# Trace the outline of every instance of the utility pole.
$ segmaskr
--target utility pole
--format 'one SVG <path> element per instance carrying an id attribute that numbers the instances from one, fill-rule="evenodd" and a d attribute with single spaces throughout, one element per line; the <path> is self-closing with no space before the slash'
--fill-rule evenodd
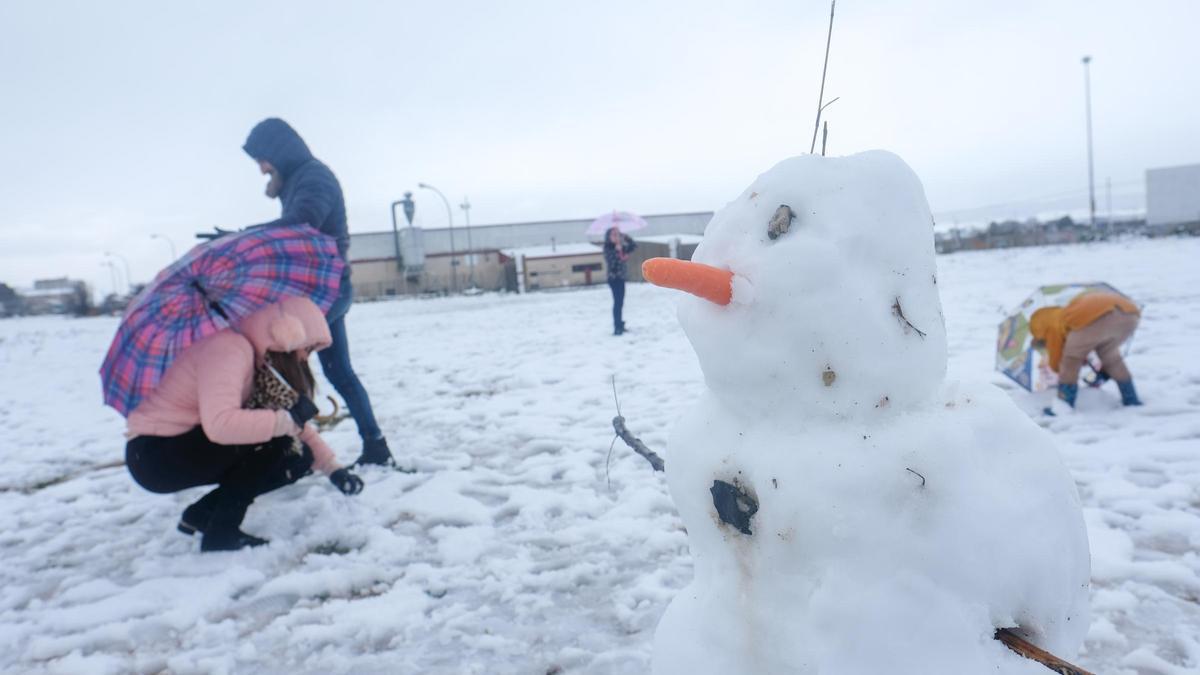
<path id="1" fill-rule="evenodd" d="M 463 202 L 459 206 L 464 212 L 465 223 L 466 229 L 470 288 L 473 290 L 477 288 L 475 276 L 475 255 L 473 251 L 470 218 L 470 208 L 469 197 L 464 196 Z"/>
<path id="2" fill-rule="evenodd" d="M 1089 196 L 1089 220 L 1093 233 L 1096 227 L 1095 216 L 1096 209 L 1094 189 L 1094 176 L 1092 130 L 1090 91 L 1090 56 L 1084 56 L 1082 60 L 1085 74 L 1085 97 L 1087 140 Z"/>
<path id="3" fill-rule="evenodd" d="M 1106 203 L 1107 211 L 1106 234 L 1111 235 L 1113 228 L 1112 194 L 1111 189 L 1111 177 L 1106 177 Z"/>

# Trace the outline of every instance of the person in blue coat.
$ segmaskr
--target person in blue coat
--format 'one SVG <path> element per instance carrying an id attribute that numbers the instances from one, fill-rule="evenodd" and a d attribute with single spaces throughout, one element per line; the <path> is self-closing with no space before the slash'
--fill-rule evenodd
<path id="1" fill-rule="evenodd" d="M 284 119 L 270 118 L 255 125 L 243 146 L 244 151 L 257 162 L 262 173 L 270 177 L 266 189 L 267 198 L 280 198 L 282 209 L 280 218 L 253 227 L 264 227 L 307 224 L 336 240 L 339 253 L 346 264 L 341 281 L 339 296 L 326 315 L 332 337 L 332 345 L 318 354 L 325 376 L 345 401 L 363 439 L 363 451 L 356 464 L 392 465 L 393 460 L 385 438 L 375 418 L 370 399 L 351 364 L 345 318 L 353 301 L 350 264 L 348 258 L 349 238 L 344 196 L 338 180 L 327 165 L 315 158 L 301 136 Z"/>

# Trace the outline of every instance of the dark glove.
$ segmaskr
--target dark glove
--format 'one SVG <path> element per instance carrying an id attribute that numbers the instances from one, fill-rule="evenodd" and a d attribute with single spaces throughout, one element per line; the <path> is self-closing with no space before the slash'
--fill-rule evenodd
<path id="1" fill-rule="evenodd" d="M 314 402 L 305 396 L 299 395 L 296 402 L 288 411 L 296 425 L 301 428 L 318 413 L 318 409 Z"/>
<path id="2" fill-rule="evenodd" d="M 356 495 L 362 491 L 364 487 L 364 483 L 361 478 L 344 468 L 342 468 L 333 472 L 329 477 L 331 482 L 344 494 L 348 496 Z"/>

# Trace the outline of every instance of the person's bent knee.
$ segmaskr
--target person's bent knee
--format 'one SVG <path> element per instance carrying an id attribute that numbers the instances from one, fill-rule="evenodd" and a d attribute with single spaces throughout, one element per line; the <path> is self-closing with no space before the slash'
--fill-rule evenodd
<path id="1" fill-rule="evenodd" d="M 141 487 L 150 492 L 158 494 L 168 494 L 180 490 L 173 482 L 165 480 L 161 471 L 156 470 L 155 462 L 142 452 L 136 438 L 127 443 L 126 452 L 126 467 L 134 481 Z"/>

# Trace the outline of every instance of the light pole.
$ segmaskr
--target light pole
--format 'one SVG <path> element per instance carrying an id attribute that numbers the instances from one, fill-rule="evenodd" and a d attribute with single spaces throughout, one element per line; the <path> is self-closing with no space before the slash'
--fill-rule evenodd
<path id="1" fill-rule="evenodd" d="M 101 264 L 108 267 L 110 272 L 110 278 L 113 288 L 113 296 L 118 296 L 118 290 L 117 271 L 115 263 L 111 260 L 105 259 Z"/>
<path id="2" fill-rule="evenodd" d="M 1082 60 L 1085 74 L 1085 100 L 1087 135 L 1088 167 L 1089 193 L 1089 222 L 1094 234 L 1095 228 L 1095 215 L 1096 207 L 1095 203 L 1094 184 L 1093 154 L 1090 91 L 1090 56 L 1084 56 Z"/>
<path id="3" fill-rule="evenodd" d="M 448 200 L 442 192 L 435 187 L 431 185 L 419 182 L 418 187 L 424 189 L 428 189 L 435 192 L 443 201 L 446 207 L 448 216 L 449 226 L 450 253 L 451 257 L 450 265 L 451 271 L 451 292 L 457 292 L 456 269 L 457 263 L 455 253 L 453 228 L 452 209 Z"/>
<path id="4" fill-rule="evenodd" d="M 170 238 L 160 234 L 154 233 L 150 235 L 150 239 L 160 239 L 167 242 L 170 250 L 171 260 L 173 263 L 177 258 L 176 249 L 174 243 Z"/>
<path id="5" fill-rule="evenodd" d="M 464 212 L 465 222 L 467 237 L 469 273 L 470 287 L 472 290 L 476 289 L 475 270 L 475 255 L 473 251 L 470 220 L 469 216 L 471 205 L 468 197 L 464 196 L 464 199 L 460 207 Z"/>
<path id="6" fill-rule="evenodd" d="M 104 255 L 117 258 L 121 260 L 125 269 L 125 277 L 127 290 L 132 290 L 132 278 L 128 261 L 124 256 L 114 253 L 110 251 L 106 251 Z"/>

